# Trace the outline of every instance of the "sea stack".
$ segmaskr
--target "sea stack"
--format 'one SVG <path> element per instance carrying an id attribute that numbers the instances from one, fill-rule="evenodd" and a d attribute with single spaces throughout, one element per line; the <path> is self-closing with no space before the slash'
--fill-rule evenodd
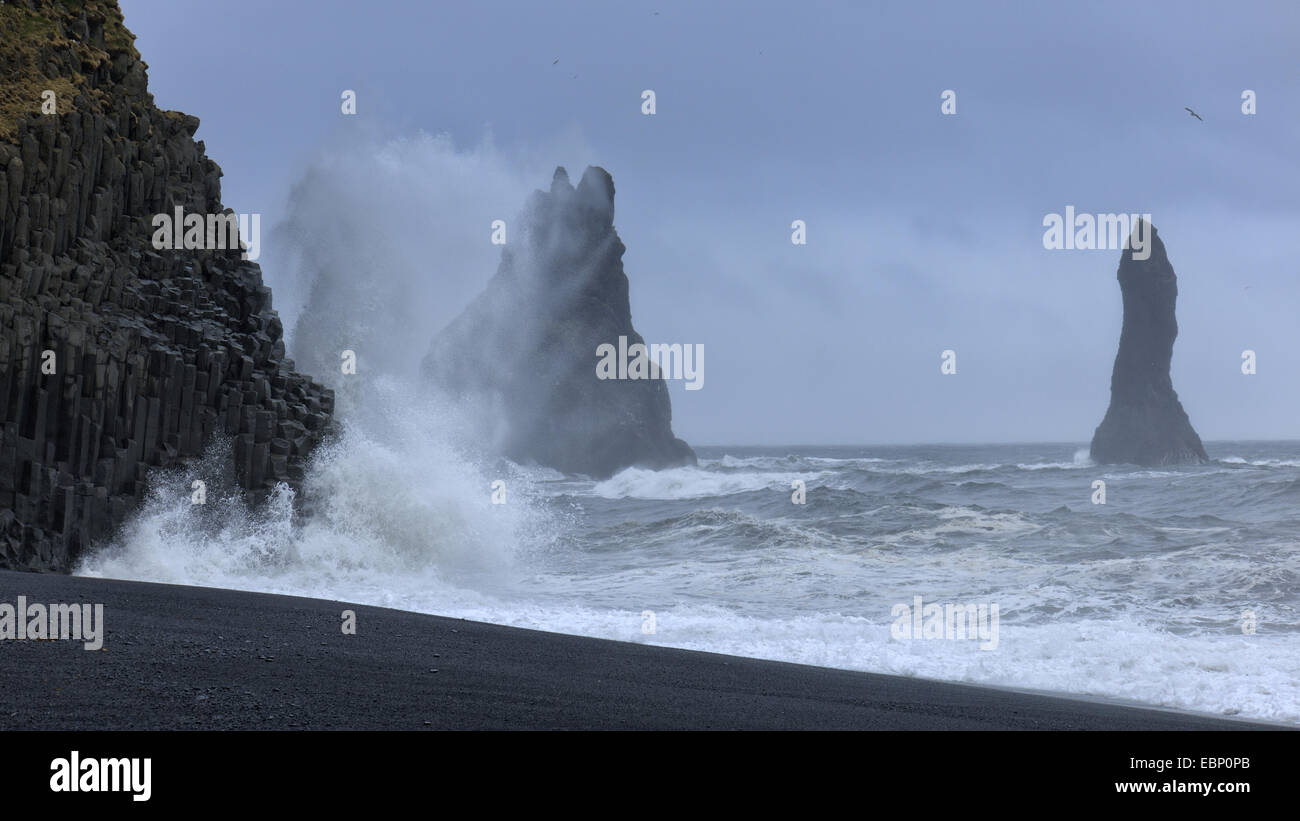
<path id="1" fill-rule="evenodd" d="M 1178 280 L 1154 225 L 1148 224 L 1147 259 L 1135 259 L 1133 247 L 1124 248 L 1117 275 L 1123 299 L 1123 324 L 1112 376 L 1110 405 L 1091 442 L 1091 458 L 1098 463 L 1129 463 L 1146 466 L 1207 462 L 1205 450 L 1173 388 L 1170 371 L 1173 346 L 1178 330 L 1175 312 Z"/>
<path id="2" fill-rule="evenodd" d="M 220 200 L 222 170 L 205 155 L 196 117 L 156 108 L 147 87 L 146 69 L 114 0 L 25 0 L 0 4 L 0 568 L 67 572 L 91 543 L 110 536 L 143 498 L 150 469 L 182 465 L 222 437 L 236 486 L 254 500 L 282 481 L 300 477 L 304 458 L 328 430 L 334 401 L 331 392 L 297 372 L 285 353 L 281 324 L 258 266 L 226 232 L 220 244 L 208 233 L 200 250 L 158 249 L 155 218 L 178 210 L 214 223 L 227 212 Z M 215 493 L 224 477 L 214 475 L 207 483 Z"/>
<path id="3" fill-rule="evenodd" d="M 492 450 L 518 463 L 535 463 L 568 473 L 603 478 L 631 465 L 655 469 L 696 463 L 692 449 L 672 433 L 670 399 L 664 379 L 601 379 L 597 377 L 598 350 L 602 345 L 645 344 L 631 323 L 628 279 L 621 263 L 625 248 L 614 227 L 614 183 L 604 168 L 587 167 L 576 189 L 562 166 L 556 170 L 549 192 L 534 191 L 518 225 L 513 225 L 497 271 L 484 293 L 434 339 L 422 369 L 429 384 L 468 407 L 479 425 L 476 436 Z"/>

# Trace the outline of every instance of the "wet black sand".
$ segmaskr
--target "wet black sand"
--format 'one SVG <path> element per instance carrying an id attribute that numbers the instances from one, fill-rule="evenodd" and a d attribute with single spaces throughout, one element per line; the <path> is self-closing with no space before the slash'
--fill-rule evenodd
<path id="1" fill-rule="evenodd" d="M 547 633 L 343 603 L 215 589 L 0 571 L 0 602 L 103 602 L 107 634 L 101 651 L 85 651 L 79 641 L 0 641 L 0 729 L 812 729 L 1024 729 L 1169 730 L 1247 729 L 1261 725 L 1192 714 L 774 662 Z M 341 633 L 341 612 L 356 611 L 357 635 Z"/>

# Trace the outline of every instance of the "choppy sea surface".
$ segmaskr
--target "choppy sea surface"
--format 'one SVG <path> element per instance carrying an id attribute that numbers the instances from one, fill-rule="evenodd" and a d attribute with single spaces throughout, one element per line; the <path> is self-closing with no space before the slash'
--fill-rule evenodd
<path id="1" fill-rule="evenodd" d="M 85 559 L 78 573 L 329 598 L 539 629 L 866 671 L 1121 699 L 1187 710 L 1300 724 L 1300 442 L 1209 442 L 1209 464 L 1158 469 L 1092 465 L 1084 443 L 970 446 L 799 447 L 702 447 L 699 466 L 658 472 L 630 468 L 603 482 L 495 461 L 481 466 L 426 436 L 419 425 L 394 417 L 379 435 L 352 429 L 318 457 L 297 511 L 288 490 L 256 513 L 218 492 L 200 509 L 191 503 L 190 482 L 205 466 L 154 479 L 155 495 L 117 539 Z M 997 648 L 977 640 L 899 638 L 896 605 L 913 605 L 918 595 L 924 603 L 998 605 Z M 1105 482 L 1105 504 L 1097 504 L 1096 481 Z M 802 505 L 793 500 L 799 481 L 807 491 Z"/>

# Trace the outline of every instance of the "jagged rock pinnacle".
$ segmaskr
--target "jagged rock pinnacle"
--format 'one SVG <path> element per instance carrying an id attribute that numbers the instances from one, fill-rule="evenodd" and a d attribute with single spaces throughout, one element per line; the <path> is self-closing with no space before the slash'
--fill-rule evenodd
<path id="1" fill-rule="evenodd" d="M 605 344 L 645 344 L 631 322 L 628 281 L 621 261 L 625 248 L 612 224 L 614 184 L 606 170 L 588 166 L 575 190 L 563 168 L 556 169 L 549 194 L 538 190 L 530 197 L 517 238 L 503 252 L 498 271 L 483 294 L 435 338 L 422 368 L 429 383 L 473 407 L 484 428 L 476 433 L 488 447 L 517 462 L 533 462 L 563 471 L 603 477 L 629 466 L 657 468 L 695 463 L 694 452 L 672 433 L 670 397 L 663 379 L 599 379 L 596 370 L 598 348 Z"/>
<path id="2" fill-rule="evenodd" d="M 1129 463 L 1151 466 L 1208 461 L 1205 450 L 1174 390 L 1170 373 L 1173 345 L 1178 332 L 1176 317 L 1177 278 L 1154 226 L 1148 225 L 1149 257 L 1136 260 L 1133 248 L 1124 249 L 1117 275 L 1123 298 L 1123 327 L 1112 374 L 1111 399 L 1107 413 L 1095 433 L 1091 445 L 1091 458 L 1098 463 Z"/>

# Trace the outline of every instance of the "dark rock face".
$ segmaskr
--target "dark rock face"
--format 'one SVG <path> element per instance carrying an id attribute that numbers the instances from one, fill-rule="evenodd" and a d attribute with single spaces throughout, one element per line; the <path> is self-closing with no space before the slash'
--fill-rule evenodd
<path id="1" fill-rule="evenodd" d="M 658 469 L 696 463 L 694 452 L 671 432 L 671 404 L 664 379 L 599 379 L 596 372 L 598 347 L 605 344 L 617 346 L 622 335 L 628 346 L 645 342 L 632 326 L 627 278 L 621 261 L 625 248 L 613 226 L 614 181 L 604 169 L 589 166 L 575 189 L 563 168 L 557 169 L 549 192 L 535 191 L 525 211 L 524 224 L 506 245 L 498 271 L 484 292 L 434 340 L 422 366 L 426 379 L 434 386 L 467 402 L 483 424 L 477 434 L 496 452 L 519 463 L 533 462 L 566 472 L 605 477 L 631 465 Z"/>
<path id="2" fill-rule="evenodd" d="M 1154 226 L 1150 226 L 1151 253 L 1146 260 L 1134 260 L 1132 249 L 1124 249 L 1117 275 L 1123 296 L 1123 323 L 1119 347 L 1113 370 L 1110 406 L 1091 443 L 1091 459 L 1100 463 L 1131 463 L 1146 466 L 1207 462 L 1207 456 L 1198 435 L 1192 427 L 1172 385 L 1170 368 L 1173 346 L 1178 330 L 1176 318 L 1177 278 Z"/>
<path id="3" fill-rule="evenodd" d="M 90 543 L 110 535 L 142 498 L 148 468 L 173 466 L 200 454 L 216 434 L 230 436 L 237 480 L 250 497 L 300 475 L 302 459 L 330 426 L 334 395 L 298 372 L 284 354 L 281 325 L 256 263 L 241 259 L 241 250 L 153 250 L 151 217 L 182 207 L 186 213 L 221 214 L 220 170 L 194 139 L 198 118 L 155 109 L 141 62 L 114 2 L 69 3 L 26 0 L 0 10 L 0 85 L 66 88 L 56 114 L 40 114 L 41 97 L 32 99 L 27 111 L 0 126 L 0 568 L 67 572 Z M 11 48 L 10 34 L 36 28 L 43 32 L 40 48 Z"/>

